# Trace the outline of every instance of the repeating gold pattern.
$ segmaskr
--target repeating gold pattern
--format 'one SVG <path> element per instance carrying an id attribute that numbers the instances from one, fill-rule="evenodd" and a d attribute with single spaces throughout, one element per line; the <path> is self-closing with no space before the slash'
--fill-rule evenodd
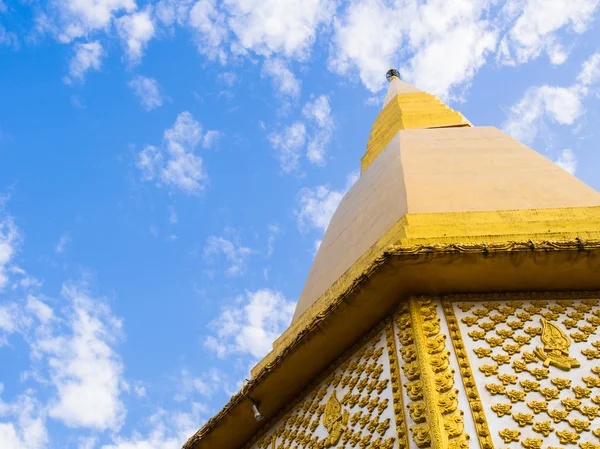
<path id="1" fill-rule="evenodd" d="M 528 449 L 554 448 L 558 445 L 578 445 L 582 449 L 593 448 L 600 440 L 600 429 L 594 427 L 599 425 L 600 395 L 600 366 L 595 366 L 589 362 L 600 358 L 600 339 L 594 340 L 600 321 L 599 301 L 595 299 L 534 299 L 530 300 L 456 303 L 444 302 L 447 315 L 455 314 L 458 328 L 464 330 L 456 343 L 470 354 L 468 358 L 475 368 L 474 375 L 463 374 L 463 381 L 474 383 L 473 375 L 484 389 L 486 415 L 494 417 L 496 430 L 491 434 L 497 448 L 506 445 Z"/>
<path id="2" fill-rule="evenodd" d="M 388 354 L 396 355 L 395 347 L 390 347 L 390 338 L 386 336 L 391 332 L 393 345 L 393 330 L 389 319 L 385 330 L 379 327 L 369 341 L 340 363 L 338 367 L 317 385 L 262 436 L 249 447 L 256 449 L 320 449 L 342 447 L 350 447 L 360 449 L 406 449 L 406 431 L 403 439 L 398 431 L 404 424 L 403 406 L 394 404 L 394 410 L 390 410 L 390 399 L 394 397 L 393 390 L 401 390 L 398 368 L 391 368 L 398 361 Z M 384 368 L 390 363 L 389 371 Z"/>

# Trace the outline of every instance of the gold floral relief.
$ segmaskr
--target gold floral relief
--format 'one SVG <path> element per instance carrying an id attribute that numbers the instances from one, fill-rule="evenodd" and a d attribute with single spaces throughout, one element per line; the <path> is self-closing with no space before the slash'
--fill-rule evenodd
<path id="1" fill-rule="evenodd" d="M 455 317 L 458 338 L 455 346 L 467 354 L 465 365 L 472 365 L 472 372 L 461 371 L 464 384 L 479 386 L 478 398 L 481 402 L 485 416 L 493 420 L 491 435 L 493 446 L 498 448 L 553 449 L 575 447 L 582 449 L 593 449 L 600 445 L 600 360 L 600 308 L 598 299 L 578 298 L 561 298 L 557 295 L 553 298 L 551 294 L 542 299 L 529 299 L 524 295 L 515 295 L 520 301 L 510 301 L 510 295 L 495 295 L 499 300 L 482 299 L 480 303 L 474 295 L 469 302 L 449 298 L 444 304 L 448 304 L 446 315 Z M 457 304 L 470 304 L 468 308 Z"/>

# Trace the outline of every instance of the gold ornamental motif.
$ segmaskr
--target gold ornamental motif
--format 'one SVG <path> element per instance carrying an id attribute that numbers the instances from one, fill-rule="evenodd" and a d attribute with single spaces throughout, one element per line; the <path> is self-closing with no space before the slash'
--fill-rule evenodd
<path id="1" fill-rule="evenodd" d="M 511 429 L 504 429 L 499 431 L 499 435 L 503 440 L 505 443 L 509 443 L 513 441 L 519 441 L 520 436 L 521 432 L 517 430 Z"/>
<path id="2" fill-rule="evenodd" d="M 555 428 L 552 426 L 550 421 L 541 421 L 536 423 L 535 423 L 532 428 L 535 432 L 542 434 L 545 437 L 549 436 L 554 430 Z"/>
<path id="3" fill-rule="evenodd" d="M 513 419 L 517 422 L 520 427 L 524 427 L 524 426 L 532 424 L 533 420 L 533 415 L 531 414 L 527 414 L 519 412 L 519 413 L 514 414 L 512 415 Z"/>
<path id="4" fill-rule="evenodd" d="M 571 341 L 567 335 L 558 326 L 544 318 L 541 318 L 542 329 L 541 338 L 544 348 L 535 347 L 535 353 L 544 363 L 546 367 L 551 365 L 566 371 L 568 371 L 575 367 L 581 366 L 579 360 L 568 357 L 569 353 L 568 351 Z"/>
<path id="5" fill-rule="evenodd" d="M 347 410 L 343 410 L 334 390 L 326 404 L 322 420 L 322 422 L 330 435 L 324 440 L 323 445 L 325 447 L 330 447 L 336 445 L 339 441 L 343 432 L 346 431 L 349 417 L 349 414 Z"/>
<path id="6" fill-rule="evenodd" d="M 577 442 L 577 439 L 578 441 L 580 437 L 578 434 L 571 432 L 567 430 L 563 430 L 561 431 L 557 431 L 555 432 L 561 444 L 573 444 Z"/>
<path id="7" fill-rule="evenodd" d="M 521 442 L 521 445 L 526 449 L 541 449 L 543 440 L 540 438 L 526 438 L 525 440 Z"/>
<path id="8" fill-rule="evenodd" d="M 494 404 L 496 405 L 492 405 L 491 409 L 500 417 L 504 416 L 505 415 L 511 414 L 512 409 L 512 405 L 510 404 Z"/>
<path id="9" fill-rule="evenodd" d="M 589 442 L 582 442 L 584 443 L 579 443 L 579 447 L 582 449 L 600 449 L 600 444 L 597 444 Z"/>

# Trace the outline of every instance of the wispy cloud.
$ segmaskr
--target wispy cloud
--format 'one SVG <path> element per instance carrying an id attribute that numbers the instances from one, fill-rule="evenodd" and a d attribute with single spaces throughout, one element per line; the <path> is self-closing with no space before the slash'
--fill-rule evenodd
<path id="1" fill-rule="evenodd" d="M 271 78 L 275 89 L 279 94 L 293 98 L 299 97 L 301 90 L 301 83 L 289 69 L 284 61 L 280 59 L 269 59 L 264 62 L 262 70 L 262 76 L 266 76 Z"/>
<path id="2" fill-rule="evenodd" d="M 507 119 L 503 125 L 503 129 L 517 139 L 529 143 L 533 142 L 537 135 L 539 127 L 544 125 L 544 120 L 547 119 L 560 125 L 573 125 L 585 112 L 583 101 L 589 93 L 589 87 L 600 80 L 600 53 L 595 53 L 584 62 L 574 84 L 568 87 L 544 85 L 529 88 L 521 100 L 511 108 Z"/>
<path id="3" fill-rule="evenodd" d="M 290 323 L 295 306 L 295 302 L 287 300 L 281 292 L 268 289 L 262 289 L 252 292 L 248 292 L 242 297 L 238 298 L 237 303 L 223 309 L 218 318 L 212 322 L 211 326 L 216 334 L 207 336 L 204 342 L 206 347 L 216 353 L 219 357 L 223 358 L 231 354 L 246 354 L 258 359 L 267 354 L 271 349 L 271 344 L 283 331 Z"/>
<path id="4" fill-rule="evenodd" d="M 74 47 L 75 53 L 69 64 L 69 75 L 64 78 L 64 80 L 68 85 L 75 81 L 82 82 L 84 79 L 87 72 L 91 70 L 100 70 L 102 63 L 102 59 L 104 55 L 104 51 L 102 45 L 97 41 L 90 42 L 76 44 Z"/>
<path id="5" fill-rule="evenodd" d="M 210 236 L 207 241 L 204 250 L 204 256 L 207 261 L 214 263 L 221 257 L 225 259 L 227 266 L 224 272 L 229 276 L 235 277 L 244 274 L 247 259 L 252 253 L 251 249 L 242 245 L 235 241 L 222 237 Z"/>
<path id="6" fill-rule="evenodd" d="M 149 144 L 137 154 L 137 165 L 142 173 L 142 179 L 149 181 L 155 180 L 159 185 L 163 185 L 180 190 L 188 194 L 198 194 L 205 188 L 208 178 L 203 166 L 203 160 L 197 153 L 197 149 L 200 143 L 206 142 L 207 133 L 203 133 L 201 124 L 193 118 L 192 114 L 188 112 L 183 112 L 178 115 L 175 125 L 165 131 L 163 144 L 160 148 Z"/>
<path id="7" fill-rule="evenodd" d="M 8 282 L 7 266 L 8 267 L 15 255 L 20 241 L 20 233 L 12 217 L 3 213 L 1 208 L 3 204 L 0 204 L 0 292 L 4 289 Z"/>
<path id="8" fill-rule="evenodd" d="M 130 65 L 138 64 L 141 60 L 147 44 L 151 40 L 155 33 L 155 27 L 152 19 L 150 7 L 146 7 L 144 10 L 119 17 L 116 21 L 116 27 L 120 38 L 122 39 L 128 61 Z"/>
<path id="9" fill-rule="evenodd" d="M 71 237 L 66 233 L 62 235 L 61 235 L 58 241 L 55 246 L 55 253 L 60 254 L 64 253 L 65 250 L 67 245 L 71 242 Z"/>
<path id="10" fill-rule="evenodd" d="M 142 107 L 147 111 L 159 108 L 163 105 L 163 96 L 158 82 L 153 78 L 145 77 L 137 74 L 127 85 L 131 88 L 138 99 Z"/>

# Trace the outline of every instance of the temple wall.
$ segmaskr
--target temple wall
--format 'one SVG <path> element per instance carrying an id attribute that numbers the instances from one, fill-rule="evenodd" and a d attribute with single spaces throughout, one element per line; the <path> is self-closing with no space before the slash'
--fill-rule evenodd
<path id="1" fill-rule="evenodd" d="M 418 297 L 404 301 L 397 310 L 335 364 L 286 411 L 272 422 L 245 447 L 256 449 L 334 448 L 387 449 L 466 449 L 470 448 L 555 449 L 559 448 L 600 449 L 600 331 L 600 301 L 575 295 L 531 297 L 531 295 L 460 296 L 440 298 Z"/>
<path id="2" fill-rule="evenodd" d="M 582 449 L 600 448 L 600 421 L 598 417 L 600 402 L 600 340 L 597 329 L 600 324 L 600 307 L 597 299 L 542 299 L 475 302 L 455 302 L 450 306 L 456 317 L 472 369 L 472 373 L 487 417 L 494 447 L 535 449 L 578 445 Z"/>
<path id="3" fill-rule="evenodd" d="M 302 397 L 296 405 L 279 419 L 255 442 L 248 446 L 253 449 L 263 449 L 345 447 L 394 449 L 401 447 L 398 441 L 406 439 L 403 421 L 402 408 L 397 403 L 401 399 L 396 354 L 393 333 L 392 323 L 389 319 L 381 325 L 352 353 L 342 360 L 337 367 Z M 405 434 L 399 438 L 399 433 Z"/>

